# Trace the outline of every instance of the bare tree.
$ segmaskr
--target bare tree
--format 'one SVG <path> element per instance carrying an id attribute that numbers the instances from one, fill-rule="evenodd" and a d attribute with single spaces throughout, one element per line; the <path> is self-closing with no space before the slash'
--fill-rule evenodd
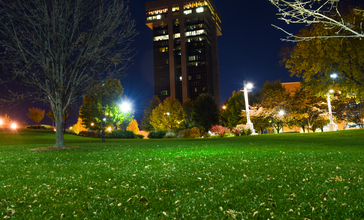
<path id="1" fill-rule="evenodd" d="M 93 86 L 102 84 L 109 78 L 123 75 L 131 59 L 133 51 L 130 47 L 136 33 L 134 20 L 130 18 L 129 9 L 125 2 L 121 0 L 21 0 L 0 0 L 0 49 L 3 53 L 1 62 L 3 70 L 10 74 L 8 80 L 20 79 L 23 85 L 34 88 L 35 92 L 22 94 L 12 93 L 19 99 L 33 98 L 39 100 L 48 102 L 54 111 L 56 131 L 56 147 L 65 148 L 62 125 L 64 113 L 68 106 L 81 96 Z"/>
<path id="2" fill-rule="evenodd" d="M 306 40 L 310 40 L 316 38 L 321 38 L 325 39 L 332 38 L 363 38 L 364 36 L 362 21 L 350 20 L 344 18 L 338 9 L 339 0 L 268 0 L 278 8 L 279 14 L 278 12 L 279 19 L 284 21 L 288 24 L 294 23 L 297 24 L 304 24 L 308 25 L 321 23 L 328 29 L 335 29 L 334 35 L 312 36 L 298 36 L 291 33 L 282 28 L 275 25 L 271 25 L 282 31 L 288 35 L 286 39 L 281 39 L 284 41 L 290 41 L 294 42 Z M 364 17 L 364 10 L 357 9 L 353 9 L 356 16 Z"/>

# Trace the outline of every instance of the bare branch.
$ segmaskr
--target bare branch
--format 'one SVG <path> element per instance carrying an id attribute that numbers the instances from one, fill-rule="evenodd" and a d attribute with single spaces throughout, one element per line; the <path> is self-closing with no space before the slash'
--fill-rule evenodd
<path id="1" fill-rule="evenodd" d="M 268 0 L 278 8 L 279 14 L 278 12 L 279 19 L 284 21 L 288 24 L 304 24 L 308 25 L 315 24 L 323 24 L 328 29 L 336 29 L 336 35 L 322 36 L 313 36 L 307 37 L 297 36 L 284 30 L 283 28 L 271 25 L 287 34 L 287 38 L 281 40 L 294 42 L 306 40 L 311 40 L 315 38 L 327 39 L 330 38 L 363 38 L 364 34 L 362 24 L 359 25 L 344 19 L 338 9 L 338 4 L 340 0 L 326 0 L 322 1 L 314 0 Z M 355 9 L 356 14 L 359 16 L 364 16 L 364 10 Z"/>

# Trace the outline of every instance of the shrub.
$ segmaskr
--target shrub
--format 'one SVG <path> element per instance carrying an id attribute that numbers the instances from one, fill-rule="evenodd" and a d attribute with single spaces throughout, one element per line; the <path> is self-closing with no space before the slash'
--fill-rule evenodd
<path id="1" fill-rule="evenodd" d="M 237 125 L 235 128 L 234 127 L 232 131 L 236 136 L 251 135 L 252 133 L 252 131 L 250 127 L 246 125 L 242 124 Z"/>
<path id="2" fill-rule="evenodd" d="M 199 128 L 195 127 L 194 128 L 182 130 L 179 134 L 180 137 L 183 138 L 197 138 L 201 136 Z"/>
<path id="3" fill-rule="evenodd" d="M 48 129 L 44 126 L 40 125 L 30 125 L 32 126 L 28 126 L 27 129 Z"/>
<path id="4" fill-rule="evenodd" d="M 152 139 L 153 138 L 163 138 L 167 132 L 168 131 L 163 131 L 159 130 L 161 131 L 155 131 L 151 132 L 148 134 L 148 138 Z"/>
<path id="5" fill-rule="evenodd" d="M 77 135 L 85 137 L 92 137 L 96 138 L 97 137 L 97 133 L 92 131 L 88 132 L 90 131 L 82 131 Z"/>
<path id="6" fill-rule="evenodd" d="M 225 133 L 231 132 L 230 131 L 230 129 L 226 127 L 224 127 L 220 125 L 214 125 L 216 126 L 212 126 L 211 132 L 216 134 L 220 136 L 220 137 L 224 137 Z"/>
<path id="7" fill-rule="evenodd" d="M 170 131 L 166 132 L 166 133 L 164 137 L 165 138 L 176 138 L 177 136 L 177 134 L 173 132 Z"/>
<path id="8" fill-rule="evenodd" d="M 105 137 L 108 138 L 136 138 L 136 136 L 134 132 L 133 131 L 121 130 L 112 130 L 112 131 L 105 134 Z"/>
<path id="9" fill-rule="evenodd" d="M 142 139 L 144 138 L 144 135 L 140 134 L 136 134 L 137 138 Z"/>

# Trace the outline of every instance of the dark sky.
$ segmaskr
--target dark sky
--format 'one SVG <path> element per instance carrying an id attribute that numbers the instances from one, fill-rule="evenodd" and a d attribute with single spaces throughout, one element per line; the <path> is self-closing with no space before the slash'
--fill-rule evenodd
<path id="1" fill-rule="evenodd" d="M 221 103 L 225 102 L 231 95 L 232 91 L 242 88 L 244 79 L 254 83 L 254 88 L 253 92 L 261 88 L 266 81 L 270 81 L 281 80 L 281 82 L 291 82 L 300 81 L 300 79 L 294 77 L 290 77 L 289 73 L 284 67 L 279 64 L 280 59 L 279 52 L 284 45 L 293 43 L 282 42 L 280 39 L 285 38 L 285 34 L 270 25 L 273 24 L 280 26 L 296 34 L 302 26 L 292 24 L 288 25 L 277 19 L 277 9 L 267 0 L 213 0 L 217 7 L 221 15 L 222 25 L 222 36 L 218 36 L 219 60 Z M 127 72 L 127 77 L 122 79 L 121 82 L 124 88 L 124 93 L 133 103 L 133 108 L 135 111 L 135 116 L 139 124 L 144 110 L 154 96 L 152 37 L 152 31 L 145 24 L 145 3 L 151 0 L 131 0 L 129 4 L 131 10 L 132 16 L 136 21 L 139 34 L 135 39 L 134 46 L 138 53 L 134 59 L 134 65 L 129 68 Z M 23 103 L 12 109 L 4 108 L 0 109 L 0 115 L 8 113 L 14 121 L 17 117 L 19 121 L 25 121 L 32 124 L 32 122 L 26 115 L 30 107 L 39 107 L 48 111 L 50 108 L 43 104 L 27 102 Z M 345 4 L 356 2 L 361 2 L 361 0 L 347 0 Z M 51 122 L 46 116 L 42 123 L 51 124 Z M 76 123 L 76 116 L 74 116 L 71 123 Z"/>

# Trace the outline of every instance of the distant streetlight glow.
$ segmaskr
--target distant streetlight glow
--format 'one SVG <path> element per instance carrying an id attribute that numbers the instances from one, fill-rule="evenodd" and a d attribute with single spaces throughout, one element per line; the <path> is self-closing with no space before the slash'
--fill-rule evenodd
<path id="1" fill-rule="evenodd" d="M 331 89 L 330 88 L 329 93 L 334 93 L 334 91 L 335 90 Z"/>
<path id="2" fill-rule="evenodd" d="M 223 107 L 222 105 L 222 109 L 226 110 L 226 106 L 224 105 Z"/>
<path id="3" fill-rule="evenodd" d="M 94 126 L 94 123 L 92 121 L 91 126 Z"/>
<path id="4" fill-rule="evenodd" d="M 11 129 L 15 130 L 16 128 L 17 130 L 17 126 L 16 123 L 12 123 L 11 125 Z"/>
<path id="5" fill-rule="evenodd" d="M 285 112 L 284 110 L 280 110 L 278 114 L 281 116 L 284 116 Z"/>
<path id="6" fill-rule="evenodd" d="M 2 119 L 0 119 L 0 125 L 4 124 L 3 123 Z"/>
<path id="7" fill-rule="evenodd" d="M 333 73 L 329 76 L 333 79 L 335 79 L 339 76 L 338 75 L 337 73 Z"/>
<path id="8" fill-rule="evenodd" d="M 106 129 L 110 132 L 112 129 L 113 128 L 109 127 Z"/>

